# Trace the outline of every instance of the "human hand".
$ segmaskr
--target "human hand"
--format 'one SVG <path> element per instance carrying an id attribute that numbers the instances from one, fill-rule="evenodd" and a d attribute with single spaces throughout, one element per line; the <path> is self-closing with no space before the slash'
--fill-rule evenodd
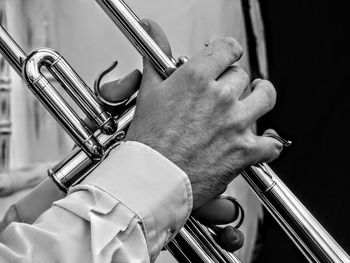
<path id="1" fill-rule="evenodd" d="M 275 139 L 265 136 L 258 136 L 252 132 L 251 125 L 260 117 L 273 108 L 277 96 L 271 83 L 265 80 L 255 80 L 252 85 L 253 92 L 244 99 L 240 99 L 242 93 L 249 85 L 249 79 L 246 73 L 240 68 L 236 66 L 231 66 L 242 54 L 242 49 L 234 39 L 226 38 L 213 42 L 176 71 L 168 79 L 163 80 L 153 68 L 149 61 L 145 59 L 143 74 L 135 116 L 128 131 L 126 139 L 141 142 L 153 148 L 165 156 L 185 171 L 191 182 L 193 194 L 193 207 L 196 209 L 222 192 L 231 181 L 247 166 L 260 162 L 268 162 L 278 157 L 283 145 Z M 161 29 L 153 21 L 145 21 L 144 24 L 149 33 L 166 53 L 171 54 L 169 45 Z"/>
<path id="2" fill-rule="evenodd" d="M 238 214 L 237 208 L 231 201 L 220 198 L 215 198 L 194 211 L 192 215 L 204 224 L 208 226 L 228 224 L 236 220 L 237 220 Z M 110 101 L 121 101 L 131 96 L 139 88 L 139 84 L 141 80 L 141 75 L 139 71 L 135 70 L 130 73 L 126 76 L 118 80 L 101 85 L 101 92 L 104 99 Z M 244 239 L 243 233 L 241 231 L 230 226 L 225 226 L 217 232 L 217 241 L 223 248 L 229 251 L 234 251 L 238 249 L 243 245 Z M 109 110 L 113 112 L 114 110 L 112 106 Z"/>
<path id="3" fill-rule="evenodd" d="M 203 224 L 211 228 L 216 234 L 216 236 L 213 236 L 216 241 L 221 247 L 230 252 L 234 252 L 242 247 L 244 242 L 244 235 L 241 230 L 238 229 L 243 221 L 244 217 L 243 211 L 236 203 L 236 202 L 227 197 L 218 197 L 213 199 L 206 203 L 197 210 L 193 211 L 191 215 L 201 222 Z"/>

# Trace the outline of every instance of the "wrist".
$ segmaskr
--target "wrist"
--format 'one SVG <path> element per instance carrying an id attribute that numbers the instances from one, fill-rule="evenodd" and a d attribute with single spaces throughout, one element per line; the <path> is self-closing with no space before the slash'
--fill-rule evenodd
<path id="1" fill-rule="evenodd" d="M 151 253 L 160 250 L 168 240 L 172 238 L 180 229 L 184 225 L 192 210 L 192 193 L 190 183 L 186 174 L 178 167 L 162 155 L 148 146 L 134 141 L 128 141 L 123 143 L 112 151 L 102 164 L 97 167 L 90 175 L 83 180 L 81 184 L 71 188 L 72 192 L 82 187 L 93 186 L 114 197 L 136 214 L 143 224 L 143 228 Z"/>
<path id="2" fill-rule="evenodd" d="M 166 139 L 164 140 L 154 139 L 150 138 L 140 137 L 133 141 L 134 136 L 130 136 L 125 139 L 136 142 L 151 148 L 172 163 L 178 168 L 182 170 L 187 177 L 191 185 L 192 193 L 193 206 L 192 211 L 198 208 L 212 198 L 210 194 L 212 191 L 212 186 L 206 181 L 201 180 L 201 175 L 195 170 L 190 168 L 190 165 L 187 163 L 190 163 L 189 158 L 185 157 L 185 149 L 181 155 L 177 150 L 176 150 L 173 143 Z"/>

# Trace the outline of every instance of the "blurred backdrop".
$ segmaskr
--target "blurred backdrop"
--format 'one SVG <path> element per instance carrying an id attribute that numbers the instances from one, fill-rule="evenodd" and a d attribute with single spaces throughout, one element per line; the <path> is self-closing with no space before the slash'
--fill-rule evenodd
<path id="1" fill-rule="evenodd" d="M 284 1 L 260 0 L 265 26 L 269 66 L 269 77 L 277 89 L 278 95 L 277 105 L 274 110 L 263 119 L 258 126 L 261 130 L 267 127 L 276 127 L 280 133 L 289 139 L 293 140 L 293 146 L 284 152 L 281 157 L 272 165 L 285 182 L 304 204 L 343 247 L 349 254 L 350 250 L 350 213 L 348 208 L 350 184 L 349 157 L 349 141 L 350 129 L 348 123 L 350 116 L 350 93 L 348 75 L 350 57 L 348 36 L 349 14 L 344 2 L 338 1 Z M 307 262 L 303 257 L 286 237 L 269 216 L 265 216 L 265 222 L 262 255 L 259 262 Z"/>

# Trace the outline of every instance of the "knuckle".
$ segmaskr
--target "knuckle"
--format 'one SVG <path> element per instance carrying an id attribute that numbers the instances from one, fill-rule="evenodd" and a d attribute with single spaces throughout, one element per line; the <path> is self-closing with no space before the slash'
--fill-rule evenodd
<path id="1" fill-rule="evenodd" d="M 268 160 L 266 160 L 266 162 L 270 162 L 278 158 L 280 154 L 281 150 L 276 147 L 272 147 L 274 148 L 270 150 L 270 152 Z"/>
<path id="2" fill-rule="evenodd" d="M 272 109 L 274 106 L 276 102 L 276 100 L 277 94 L 275 89 L 271 82 L 270 82 L 266 80 L 262 80 L 260 83 L 260 86 L 261 84 L 264 90 L 264 93 L 267 107 L 270 109 Z"/>
<path id="3" fill-rule="evenodd" d="M 243 48 L 238 42 L 235 38 L 230 37 L 226 37 L 226 38 L 221 39 L 222 44 L 223 44 L 225 49 L 227 49 L 233 57 L 237 60 L 242 56 L 243 52 Z"/>
<path id="4" fill-rule="evenodd" d="M 232 66 L 232 67 L 234 71 L 235 73 L 236 71 L 237 77 L 242 84 L 246 86 L 249 84 L 250 80 L 250 78 L 248 74 L 243 68 L 236 66 Z"/>
<path id="5" fill-rule="evenodd" d="M 204 67 L 200 67 L 190 64 L 192 65 L 186 65 L 187 67 L 185 68 L 184 66 L 184 77 L 191 81 L 195 83 L 201 82 L 205 79 L 206 71 Z"/>
<path id="6" fill-rule="evenodd" d="M 274 151 L 274 157 L 272 158 L 277 159 L 278 158 L 281 152 L 281 149 L 279 148 L 275 148 Z"/>
<path id="7" fill-rule="evenodd" d="M 245 120 L 242 116 L 242 114 L 238 116 L 235 119 L 234 123 L 233 123 L 235 127 L 236 130 L 240 132 L 244 131 L 246 129 L 247 125 Z"/>
<path id="8" fill-rule="evenodd" d="M 245 136 L 243 140 L 242 138 L 241 145 L 241 149 L 244 155 L 244 156 L 248 156 L 252 154 L 254 151 L 256 143 L 255 139 L 249 136 Z"/>
<path id="9" fill-rule="evenodd" d="M 239 68 L 239 72 L 242 79 L 243 82 L 244 80 L 244 83 L 248 84 L 250 80 L 250 78 L 247 72 L 241 68 Z"/>
<path id="10" fill-rule="evenodd" d="M 241 132 L 245 132 L 250 125 L 251 121 L 244 110 L 244 109 L 241 108 L 241 110 L 237 110 L 235 113 L 234 117 L 232 120 L 232 125 L 236 131 Z M 239 108 L 241 107 L 241 103 L 240 101 L 236 101 L 236 107 Z"/>
<path id="11" fill-rule="evenodd" d="M 279 142 L 275 141 L 276 142 L 273 142 L 267 147 L 266 148 L 265 156 L 262 158 L 264 162 L 271 162 L 279 157 L 280 154 L 283 148 L 283 147 Z"/>
<path id="12" fill-rule="evenodd" d="M 232 79 L 220 84 L 217 89 L 218 97 L 224 101 L 228 101 L 232 102 L 234 99 L 238 99 L 237 95 L 238 95 L 236 90 L 241 88 L 240 87 L 242 86 L 247 87 L 249 86 L 249 75 L 241 68 L 237 66 L 232 66 L 227 69 L 226 73 L 230 70 L 229 74 L 233 73 L 232 74 Z"/>
<path id="13" fill-rule="evenodd" d="M 231 104 L 234 100 L 234 95 L 232 91 L 232 88 L 228 85 L 222 85 L 224 86 L 217 87 L 212 90 L 215 92 L 215 93 L 219 102 L 227 104 L 227 103 Z"/>

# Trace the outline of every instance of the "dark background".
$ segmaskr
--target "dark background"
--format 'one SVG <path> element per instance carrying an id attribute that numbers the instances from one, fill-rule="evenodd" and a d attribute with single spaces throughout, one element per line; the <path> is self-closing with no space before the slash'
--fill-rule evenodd
<path id="1" fill-rule="evenodd" d="M 268 54 L 270 79 L 277 89 L 278 101 L 274 110 L 258 123 L 261 130 L 272 127 L 285 137 L 293 141 L 292 147 L 285 150 L 279 160 L 271 164 L 273 168 L 302 202 L 346 251 L 350 253 L 350 215 L 348 202 L 350 198 L 350 163 L 349 159 L 350 139 L 350 112 L 349 61 L 349 22 L 350 12 L 345 6 L 347 1 L 307 1 L 303 0 L 285 1 L 260 0 L 265 24 Z M 259 262 L 307 262 L 273 220 L 270 216 L 266 216 L 263 239 L 264 243 Z"/>

